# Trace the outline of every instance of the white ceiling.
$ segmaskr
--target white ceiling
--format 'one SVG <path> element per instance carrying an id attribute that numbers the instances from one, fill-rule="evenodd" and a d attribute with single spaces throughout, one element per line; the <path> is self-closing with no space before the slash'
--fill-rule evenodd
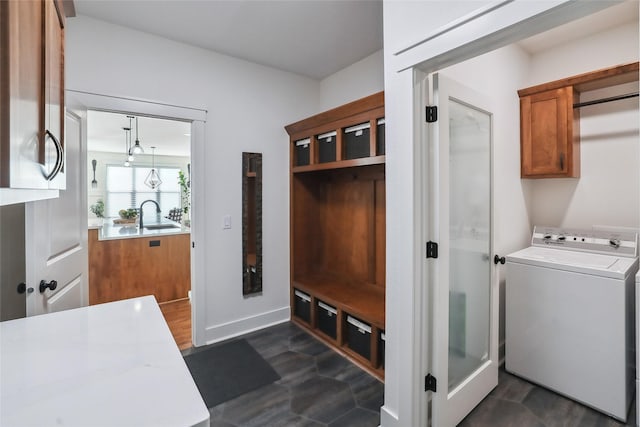
<path id="1" fill-rule="evenodd" d="M 382 0 L 262 0 L 195 0 L 164 1 L 152 0 L 75 0 L 76 13 L 128 27 L 268 66 L 321 80 L 383 48 Z"/>
<path id="2" fill-rule="evenodd" d="M 161 156 L 190 156 L 190 124 L 185 122 L 138 116 L 138 138 L 146 154 L 152 154 L 151 146 L 156 146 L 155 154 Z M 124 127 L 129 127 L 129 120 L 126 114 L 96 111 L 89 111 L 87 118 L 87 150 L 112 153 L 122 153 L 124 161 L 125 151 L 125 134 Z M 131 142 L 135 143 L 136 136 L 135 119 L 133 121 Z"/>
<path id="3" fill-rule="evenodd" d="M 77 13 L 129 27 L 269 66 L 318 79 L 326 77 L 382 48 L 382 8 L 380 0 L 265 0 L 261 1 L 183 0 L 74 0 Z M 623 3 L 519 42 L 522 47 L 531 54 L 626 23 L 638 20 L 638 0 L 628 0 Z M 189 124 L 179 122 L 141 117 L 139 121 L 140 142 L 150 155 L 150 145 L 157 146 L 157 155 L 189 156 Z M 88 138 L 89 151 L 124 152 L 124 127 L 129 125 L 125 115 L 101 112 L 89 112 Z"/>
<path id="4" fill-rule="evenodd" d="M 631 22 L 637 22 L 639 17 L 639 0 L 628 0 L 618 5 L 613 6 L 596 13 L 568 23 L 543 33 L 533 36 L 518 43 L 521 47 L 531 54 L 543 51 L 558 45 L 582 38 L 624 24 Z"/>

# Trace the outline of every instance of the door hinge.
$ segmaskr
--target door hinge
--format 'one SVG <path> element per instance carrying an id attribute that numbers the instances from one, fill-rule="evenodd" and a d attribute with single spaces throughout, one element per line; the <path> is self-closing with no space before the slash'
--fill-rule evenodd
<path id="1" fill-rule="evenodd" d="M 430 374 L 428 374 L 425 378 L 425 392 L 428 391 L 436 392 L 437 386 L 437 381 L 435 377 Z"/>
<path id="2" fill-rule="evenodd" d="M 195 248 L 195 242 L 192 242 L 192 248 Z"/>
<path id="3" fill-rule="evenodd" d="M 438 117 L 437 110 L 437 106 L 426 106 L 426 122 L 428 123 L 432 123 L 437 121 L 437 115 Z"/>
<path id="4" fill-rule="evenodd" d="M 430 241 L 426 243 L 426 258 L 438 258 L 438 244 L 434 242 Z"/>

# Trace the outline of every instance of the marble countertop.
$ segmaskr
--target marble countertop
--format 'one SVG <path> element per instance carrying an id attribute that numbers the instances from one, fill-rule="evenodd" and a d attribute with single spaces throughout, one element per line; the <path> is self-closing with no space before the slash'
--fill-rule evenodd
<path id="1" fill-rule="evenodd" d="M 107 240 L 133 238 L 148 237 L 182 234 L 190 234 L 190 227 L 185 226 L 167 219 L 162 219 L 161 224 L 173 224 L 179 226 L 175 228 L 145 229 L 140 229 L 137 223 L 124 225 L 120 224 L 113 224 L 112 219 L 105 219 L 102 223 L 97 221 L 89 222 L 89 229 L 98 229 L 98 240 Z M 158 221 L 147 221 L 143 224 L 149 225 L 158 224 Z"/>
<path id="2" fill-rule="evenodd" d="M 4 322 L 0 322 L 0 425 L 13 426 L 179 426 L 209 426 L 209 413 L 153 296 L 137 298 Z"/>

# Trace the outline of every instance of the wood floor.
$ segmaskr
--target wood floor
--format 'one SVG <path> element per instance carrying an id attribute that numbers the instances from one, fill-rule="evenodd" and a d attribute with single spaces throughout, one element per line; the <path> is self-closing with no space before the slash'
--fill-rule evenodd
<path id="1" fill-rule="evenodd" d="M 161 310 L 172 334 L 180 350 L 183 350 L 192 347 L 192 343 L 191 312 L 190 299 L 187 298 L 159 304 Z"/>

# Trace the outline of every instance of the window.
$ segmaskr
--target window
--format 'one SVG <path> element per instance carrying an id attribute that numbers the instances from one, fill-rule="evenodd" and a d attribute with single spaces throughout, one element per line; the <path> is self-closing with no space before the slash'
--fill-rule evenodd
<path id="1" fill-rule="evenodd" d="M 179 168 L 171 167 L 156 167 L 162 183 L 158 189 L 154 190 L 150 189 L 144 182 L 151 169 L 150 167 L 140 167 L 134 166 L 128 167 L 107 165 L 105 217 L 119 217 L 118 212 L 122 209 L 138 208 L 143 201 L 150 199 L 155 201 L 160 205 L 162 216 L 166 216 L 170 210 L 180 206 L 180 188 L 178 182 L 178 176 Z M 149 210 L 155 214 L 154 209 L 145 205 Z"/>

